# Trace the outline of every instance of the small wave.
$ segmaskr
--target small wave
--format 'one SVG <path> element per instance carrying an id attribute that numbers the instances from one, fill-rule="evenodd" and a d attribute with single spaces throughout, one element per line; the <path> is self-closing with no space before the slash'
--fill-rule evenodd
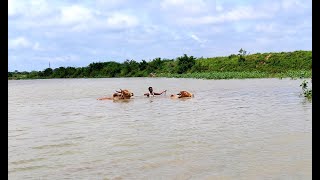
<path id="1" fill-rule="evenodd" d="M 72 151 L 65 151 L 60 153 L 55 154 L 55 156 L 69 155 L 76 154 L 80 152 Z"/>
<path id="2" fill-rule="evenodd" d="M 24 132 L 26 133 L 14 134 L 10 133 L 10 135 L 8 135 L 8 138 L 18 137 L 29 133 Z"/>
<path id="3" fill-rule="evenodd" d="M 11 162 L 11 164 L 12 164 L 16 165 L 29 163 L 39 161 L 45 160 L 45 158 L 32 158 L 34 159 L 20 160 Z"/>
<path id="4" fill-rule="evenodd" d="M 31 148 L 35 149 L 47 149 L 51 148 L 64 147 L 68 147 L 73 146 L 76 144 L 68 143 L 64 143 L 60 144 L 55 144 L 49 145 L 45 145 L 33 147 Z"/>
<path id="5" fill-rule="evenodd" d="M 12 173 L 22 171 L 27 171 L 39 169 L 44 168 L 46 168 L 46 166 L 29 166 L 27 167 L 15 168 L 12 170 L 10 171 L 9 169 L 8 173 Z"/>

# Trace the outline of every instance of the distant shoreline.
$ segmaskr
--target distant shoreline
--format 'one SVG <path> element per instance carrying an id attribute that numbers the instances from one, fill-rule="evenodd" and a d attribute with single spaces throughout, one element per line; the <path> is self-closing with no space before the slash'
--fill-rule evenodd
<path id="1" fill-rule="evenodd" d="M 204 79 L 241 79 L 262 78 L 281 78 L 279 79 L 286 78 L 311 78 L 312 76 L 312 72 L 311 70 L 307 71 L 300 71 L 296 70 L 298 71 L 290 71 L 283 73 L 276 73 L 254 72 L 219 72 L 201 73 L 197 73 L 175 74 L 160 74 L 156 77 L 171 78 L 185 78 Z M 78 77 L 74 78 L 21 78 L 23 79 L 8 78 L 8 80 L 22 80 L 43 79 L 83 79 L 88 78 L 86 77 Z M 109 78 L 111 77 L 87 77 L 89 78 Z M 115 78 L 131 78 L 129 77 L 112 77 Z M 154 77 L 150 77 L 150 78 L 154 78 Z"/>
<path id="2" fill-rule="evenodd" d="M 240 49 L 238 54 L 233 54 L 224 57 L 202 58 L 204 57 L 196 58 L 185 54 L 174 59 L 166 59 L 156 58 L 148 62 L 144 60 L 140 62 L 133 60 L 127 60 L 122 63 L 113 61 L 99 62 L 94 62 L 85 67 L 69 67 L 47 68 L 42 71 L 21 72 L 17 71 L 12 72 L 8 72 L 8 80 L 30 79 L 73 78 L 110 78 L 133 77 L 163 77 L 213 79 L 233 79 L 256 78 L 312 78 L 312 51 L 277 52 L 269 53 L 263 53 L 247 54 L 245 50 Z"/>

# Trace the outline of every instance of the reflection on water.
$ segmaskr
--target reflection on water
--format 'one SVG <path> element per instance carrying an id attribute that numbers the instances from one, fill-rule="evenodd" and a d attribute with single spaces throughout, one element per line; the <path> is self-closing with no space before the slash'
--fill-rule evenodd
<path id="1" fill-rule="evenodd" d="M 301 91 L 300 85 L 303 80 L 277 79 L 214 80 L 151 78 L 114 78 L 112 79 L 64 79 L 9 81 L 9 96 L 8 157 L 9 179 L 176 179 L 311 179 L 311 168 L 312 104 L 299 95 Z M 98 101 L 99 97 L 110 96 L 119 88 L 131 90 L 135 94 L 134 98 L 126 102 Z M 170 99 L 170 94 L 175 94 L 181 90 L 188 90 L 196 96 L 190 99 Z M 149 86 L 153 86 L 155 92 L 168 89 L 166 95 L 148 98 L 143 96 Z"/>

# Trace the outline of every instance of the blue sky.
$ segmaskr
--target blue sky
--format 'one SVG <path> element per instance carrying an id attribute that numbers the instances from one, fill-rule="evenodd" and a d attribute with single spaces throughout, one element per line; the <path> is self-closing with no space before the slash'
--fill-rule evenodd
<path id="1" fill-rule="evenodd" d="M 93 62 L 114 61 L 122 62 L 127 59 L 139 61 L 144 60 L 148 61 L 158 57 L 165 58 L 175 58 L 184 54 L 201 57 L 227 56 L 231 54 L 236 54 L 241 47 L 251 53 L 262 52 L 276 52 L 302 50 L 312 50 L 312 0 L 306 0 L 201 0 L 85 0 L 66 0 L 60 1 L 38 0 L 8 0 L 8 71 L 20 71 L 45 70 L 50 62 L 52 68 L 57 68 L 61 66 L 84 67 Z"/>

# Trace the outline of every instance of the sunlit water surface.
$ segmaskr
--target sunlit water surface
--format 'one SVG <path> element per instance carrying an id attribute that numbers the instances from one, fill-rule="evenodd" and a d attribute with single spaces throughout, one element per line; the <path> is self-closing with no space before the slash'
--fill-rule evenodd
<path id="1" fill-rule="evenodd" d="M 104 79 L 61 79 L 39 80 L 8 80 L 9 111 L 8 128 L 8 173 L 9 179 L 245 179 L 311 179 L 312 157 L 312 103 L 301 96 L 301 80 L 280 79 L 212 80 L 156 78 L 108 78 Z M 95 99 L 106 96 L 110 96 L 120 88 L 134 91 L 135 97 L 127 102 L 99 101 Z M 194 93 L 194 98 L 185 100 L 168 98 L 170 94 L 176 93 L 180 90 L 187 90 Z M 151 98 L 143 97 L 149 86 L 153 86 L 156 92 L 167 89 L 166 95 Z"/>

